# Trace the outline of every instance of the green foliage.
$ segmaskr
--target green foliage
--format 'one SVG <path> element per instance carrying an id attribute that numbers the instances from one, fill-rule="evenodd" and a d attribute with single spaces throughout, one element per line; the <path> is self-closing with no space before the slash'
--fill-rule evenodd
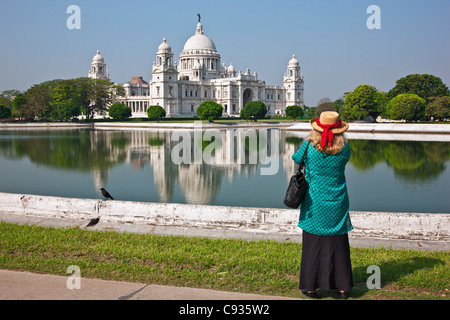
<path id="1" fill-rule="evenodd" d="M 131 108 L 130 108 L 125 105 L 121 103 L 115 103 L 109 108 L 108 112 L 110 117 L 111 117 L 115 120 L 123 121 L 128 118 L 131 117 Z"/>
<path id="2" fill-rule="evenodd" d="M 304 114 L 303 108 L 297 105 L 291 105 L 293 106 L 288 106 L 285 111 L 287 116 L 292 117 L 294 120 L 294 122 L 296 118 L 299 118 L 303 116 Z"/>
<path id="3" fill-rule="evenodd" d="M 125 95 L 125 89 L 121 86 L 116 85 L 106 80 L 98 79 L 90 79 L 88 88 L 92 105 L 91 115 L 95 112 L 102 114 L 106 111 L 108 106 L 117 101 L 117 98 Z"/>
<path id="4" fill-rule="evenodd" d="M 125 91 L 123 87 L 116 85 L 105 80 L 98 79 L 82 78 L 64 80 L 58 79 L 48 81 L 35 85 L 29 89 L 23 94 L 15 90 L 16 95 L 12 102 L 14 115 L 21 118 L 36 119 L 66 119 L 78 115 L 83 112 L 87 118 L 92 118 L 95 112 L 101 114 L 106 111 L 109 106 L 118 101 L 119 97 L 125 96 Z"/>
<path id="5" fill-rule="evenodd" d="M 306 118 L 309 119 L 314 118 L 318 116 L 316 111 L 316 107 L 311 107 L 305 106 L 304 110 Z"/>
<path id="6" fill-rule="evenodd" d="M 450 94 L 449 90 L 439 77 L 433 75 L 427 74 L 410 74 L 396 81 L 396 86 L 389 91 L 388 96 L 391 99 L 395 97 L 400 94 L 408 93 L 412 93 L 417 95 L 422 98 L 428 101 L 431 97 L 444 96 Z"/>
<path id="7" fill-rule="evenodd" d="M 345 100 L 345 104 L 344 111 L 346 118 L 353 120 L 361 120 L 368 116 L 375 118 L 383 112 L 385 97 L 384 93 L 380 92 L 373 86 L 363 84 L 358 86 L 351 92 L 346 95 Z"/>
<path id="8" fill-rule="evenodd" d="M 316 107 L 316 112 L 319 116 L 322 112 L 327 111 L 336 111 L 334 106 L 330 99 L 328 98 L 323 98 L 319 100 Z"/>
<path id="9" fill-rule="evenodd" d="M 267 113 L 267 109 L 265 104 L 263 102 L 259 101 L 252 101 L 247 103 L 241 111 L 240 114 L 241 117 L 247 119 L 247 120 L 251 119 L 252 120 L 257 121 L 257 119 L 263 119 Z"/>
<path id="10" fill-rule="evenodd" d="M 27 102 L 25 112 L 26 117 L 32 119 L 36 118 L 41 119 L 45 119 L 49 115 L 50 111 L 50 94 L 47 87 L 44 83 L 42 84 L 35 85 L 26 91 L 26 100 Z"/>
<path id="11" fill-rule="evenodd" d="M 201 120 L 205 120 L 212 121 L 216 119 L 219 119 L 222 115 L 223 109 L 222 105 L 219 104 L 213 101 L 205 101 L 200 104 L 200 106 L 196 109 L 197 114 Z"/>
<path id="12" fill-rule="evenodd" d="M 16 90 L 12 89 L 14 90 L 5 90 L 0 93 L 0 105 L 4 105 L 11 109 L 12 109 L 12 101 L 19 93 L 20 95 L 20 91 Z"/>
<path id="13" fill-rule="evenodd" d="M 445 119 L 450 117 L 450 96 L 443 96 L 439 97 L 431 97 L 426 107 L 425 114 L 426 118 L 428 118 L 428 119 L 432 117 L 436 120 L 437 119 L 441 121 Z"/>
<path id="14" fill-rule="evenodd" d="M 14 98 L 12 101 L 12 112 L 14 117 L 22 118 L 25 117 L 25 110 L 27 101 L 26 100 L 26 95 L 23 93 L 18 93 Z"/>
<path id="15" fill-rule="evenodd" d="M 11 114 L 11 109 L 4 105 L 0 105 L 0 119 L 6 119 L 10 118 L 12 113 Z"/>
<path id="16" fill-rule="evenodd" d="M 156 120 L 159 122 L 159 120 L 166 117 L 166 111 L 161 106 L 157 105 L 151 105 L 153 106 L 149 106 L 147 110 L 147 114 L 149 119 Z"/>
<path id="17" fill-rule="evenodd" d="M 426 101 L 415 94 L 405 93 L 397 96 L 390 100 L 386 108 L 386 114 L 390 119 L 397 120 L 416 121 L 424 118 L 426 105 Z"/>
<path id="18" fill-rule="evenodd" d="M 70 100 L 69 100 L 59 104 L 59 114 L 60 118 L 67 120 L 76 117 L 80 115 L 80 106 L 76 103 Z"/>

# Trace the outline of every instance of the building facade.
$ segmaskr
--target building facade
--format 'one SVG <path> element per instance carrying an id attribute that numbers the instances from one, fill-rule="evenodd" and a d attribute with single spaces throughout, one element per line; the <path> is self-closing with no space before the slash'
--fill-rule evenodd
<path id="1" fill-rule="evenodd" d="M 146 111 L 149 105 L 161 105 L 166 111 L 166 115 L 170 117 L 185 116 L 195 116 L 197 107 L 204 101 L 209 100 L 215 101 L 223 106 L 223 116 L 239 116 L 241 110 L 248 101 L 261 101 L 266 104 L 269 115 L 284 115 L 286 107 L 292 105 L 304 106 L 303 94 L 304 90 L 304 81 L 298 60 L 293 56 L 287 66 L 282 87 L 266 85 L 265 81 L 259 79 L 256 72 L 252 74 L 248 68 L 244 71 L 237 72 L 231 63 L 227 66 L 221 62 L 221 57 L 213 41 L 204 34 L 204 30 L 199 18 L 194 35 L 187 40 L 177 62 L 175 60 L 171 47 L 165 38 L 158 48 L 153 65 L 151 78 L 148 83 L 141 77 L 133 77 L 129 82 L 121 84 L 126 89 L 126 96 L 122 102 L 131 108 L 133 117 L 147 117 Z M 95 73 L 106 69 L 103 58 L 98 58 L 99 53 L 94 58 L 89 76 L 93 78 Z M 104 75 L 109 78 L 109 74 Z"/>

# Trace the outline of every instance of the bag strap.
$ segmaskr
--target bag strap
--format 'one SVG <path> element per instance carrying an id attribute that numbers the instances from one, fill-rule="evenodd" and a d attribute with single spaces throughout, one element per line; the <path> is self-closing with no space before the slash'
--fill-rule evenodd
<path id="1" fill-rule="evenodd" d="M 309 140 L 306 147 L 301 160 L 300 162 L 298 171 L 300 172 L 304 166 L 305 165 L 304 160 L 307 155 L 307 151 L 310 143 L 311 143 L 311 140 Z"/>

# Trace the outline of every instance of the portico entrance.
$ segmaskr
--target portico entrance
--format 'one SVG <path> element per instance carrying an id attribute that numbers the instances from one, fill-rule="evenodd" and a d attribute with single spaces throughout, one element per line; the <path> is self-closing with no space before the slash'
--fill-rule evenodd
<path id="1" fill-rule="evenodd" d="M 241 109 L 245 106 L 247 102 L 249 102 L 253 100 L 253 91 L 250 89 L 248 88 L 244 90 L 243 95 L 243 106 L 242 104 Z"/>

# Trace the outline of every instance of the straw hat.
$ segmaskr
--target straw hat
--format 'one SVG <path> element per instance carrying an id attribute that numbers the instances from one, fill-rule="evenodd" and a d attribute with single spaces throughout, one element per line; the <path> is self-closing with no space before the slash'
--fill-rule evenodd
<path id="1" fill-rule="evenodd" d="M 333 111 L 325 111 L 320 114 L 319 122 L 323 125 L 332 125 L 338 123 L 340 120 L 341 122 L 340 117 L 338 113 Z M 337 128 L 333 128 L 329 130 L 334 134 L 339 134 L 344 132 L 348 129 L 349 125 L 347 122 L 342 121 L 342 124 Z M 319 132 L 323 132 L 325 130 L 315 122 L 319 119 L 315 118 L 317 119 L 312 119 L 310 120 L 310 124 L 315 130 Z"/>

